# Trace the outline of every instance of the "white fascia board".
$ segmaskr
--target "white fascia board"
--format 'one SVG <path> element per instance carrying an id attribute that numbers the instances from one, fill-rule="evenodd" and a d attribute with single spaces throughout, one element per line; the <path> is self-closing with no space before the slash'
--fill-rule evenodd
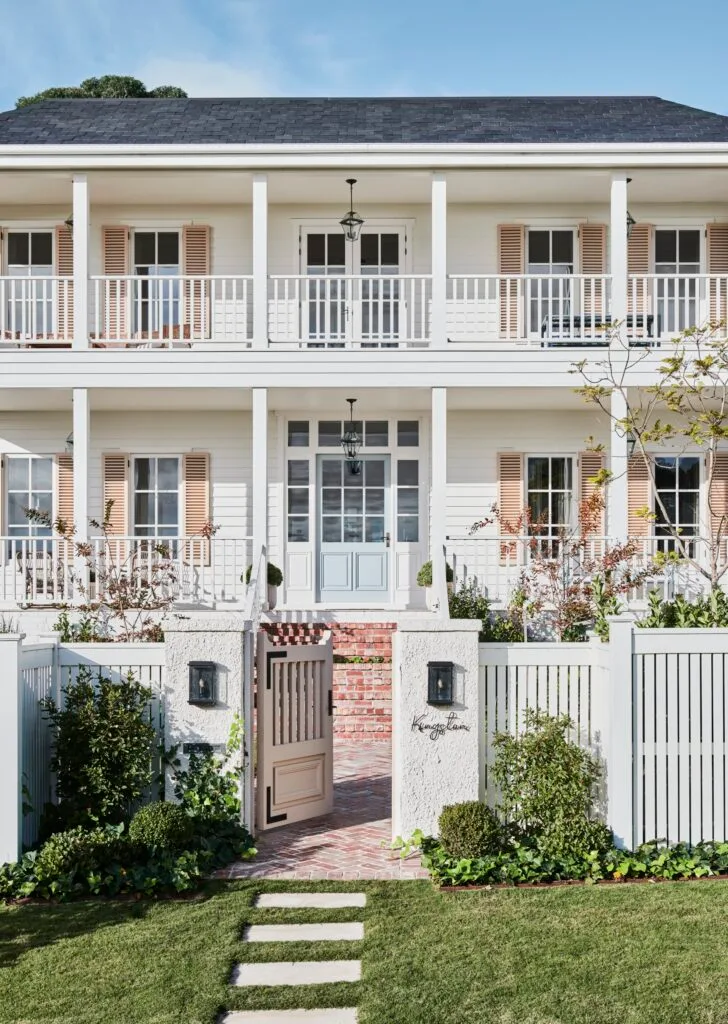
<path id="1" fill-rule="evenodd" d="M 215 169 L 335 168 L 350 167 L 353 158 L 360 167 L 408 168 L 527 167 L 651 167 L 728 166 L 728 143 L 676 144 L 555 144 L 533 145 L 518 144 L 358 145 L 205 145 L 78 145 L 22 145 L 0 146 L 0 169 L 112 169 L 116 168 Z"/>

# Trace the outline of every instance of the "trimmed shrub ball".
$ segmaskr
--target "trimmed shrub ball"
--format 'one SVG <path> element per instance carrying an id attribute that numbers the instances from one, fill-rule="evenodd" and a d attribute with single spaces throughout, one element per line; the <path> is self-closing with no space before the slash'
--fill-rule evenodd
<path id="1" fill-rule="evenodd" d="M 472 859 L 497 852 L 502 845 L 503 837 L 501 825 L 494 813 L 487 805 L 478 801 L 469 801 L 444 807 L 439 818 L 439 837 L 442 845 L 451 857 Z"/>
<path id="2" fill-rule="evenodd" d="M 160 849 L 182 850 L 190 843 L 193 833 L 193 823 L 181 807 L 172 803 L 158 801 L 143 806 L 135 814 L 129 826 L 129 838 L 132 843 Z"/>

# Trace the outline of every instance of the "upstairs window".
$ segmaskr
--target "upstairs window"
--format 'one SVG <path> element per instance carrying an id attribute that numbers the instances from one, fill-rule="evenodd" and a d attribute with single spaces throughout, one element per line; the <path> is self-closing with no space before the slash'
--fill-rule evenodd
<path id="1" fill-rule="evenodd" d="M 571 315 L 571 283 L 569 278 L 574 272 L 574 233 L 572 229 L 529 229 L 527 236 L 527 274 L 536 276 L 535 280 L 527 280 L 527 304 L 529 320 L 529 333 L 540 335 L 544 325 L 551 317 L 560 320 Z"/>
<path id="2" fill-rule="evenodd" d="M 15 284 L 10 286 L 6 311 L 8 326 L 12 333 L 19 336 L 35 336 L 52 333 L 53 327 L 53 281 L 39 282 L 32 292 L 30 286 Z M 53 235 L 51 231 L 29 230 L 25 231 L 8 231 L 7 236 L 7 268 L 8 276 L 15 278 L 52 277 L 54 273 L 53 246 Z"/>
<path id="3" fill-rule="evenodd" d="M 133 239 L 134 274 L 138 277 L 151 279 L 135 282 L 134 293 L 134 323 L 136 332 L 165 334 L 165 328 L 180 324 L 180 282 L 168 279 L 178 277 L 180 273 L 180 237 L 178 231 L 136 231 Z"/>

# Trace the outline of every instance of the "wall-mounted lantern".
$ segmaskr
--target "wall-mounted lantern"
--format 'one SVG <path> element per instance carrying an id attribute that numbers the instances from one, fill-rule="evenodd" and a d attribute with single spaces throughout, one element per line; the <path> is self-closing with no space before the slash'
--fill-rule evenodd
<path id="1" fill-rule="evenodd" d="M 189 692 L 188 703 L 201 706 L 210 706 L 217 703 L 217 668 L 214 662 L 195 661 L 189 663 Z"/>
<path id="2" fill-rule="evenodd" d="M 452 662 L 428 662 L 428 703 L 432 705 L 452 705 L 454 700 L 453 687 L 454 666 Z"/>
<path id="3" fill-rule="evenodd" d="M 627 452 L 628 459 L 631 459 L 633 456 L 635 451 L 637 440 L 632 432 L 628 432 L 626 436 Z"/>

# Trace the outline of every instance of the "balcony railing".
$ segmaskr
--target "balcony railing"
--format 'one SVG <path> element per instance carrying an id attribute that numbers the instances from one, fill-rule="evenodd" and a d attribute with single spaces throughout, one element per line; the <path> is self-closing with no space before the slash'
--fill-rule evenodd
<path id="1" fill-rule="evenodd" d="M 195 277 L 185 276 L 159 276 L 93 277 L 91 292 L 91 344 L 95 347 L 129 346 L 151 348 L 186 348 L 203 343 L 248 345 L 252 337 L 252 276 L 216 276 Z"/>
<path id="2" fill-rule="evenodd" d="M 321 349 L 428 348 L 432 342 L 432 275 L 365 275 L 317 275 L 269 276 L 267 284 L 267 344 L 274 348 Z M 216 345 L 250 347 L 253 341 L 253 279 L 252 275 L 162 276 L 93 276 L 89 283 L 87 331 L 91 348 L 187 348 Z M 492 275 L 449 275 L 446 284 L 446 334 L 449 344 L 557 348 L 607 345 L 612 323 L 612 283 L 610 275 Z M 658 344 L 685 329 L 707 323 L 728 323 L 728 275 L 653 274 L 629 276 L 626 334 L 633 345 Z M 0 277 L 0 346 L 15 348 L 69 347 L 82 332 L 74 329 L 74 282 L 72 277 Z"/>
<path id="3" fill-rule="evenodd" d="M 103 585 L 124 579 L 128 581 L 156 580 L 156 586 L 179 604 L 210 606 L 224 604 L 243 605 L 246 595 L 245 570 L 250 563 L 252 538 L 182 537 L 147 538 L 128 536 L 108 539 L 97 537 L 89 539 L 89 554 L 78 561 L 76 544 L 58 537 L 0 538 L 0 602 L 21 605 L 55 605 L 82 601 L 84 591 L 93 601 L 105 597 Z"/>
<path id="4" fill-rule="evenodd" d="M 272 276 L 269 281 L 269 339 L 272 346 L 304 348 L 420 348 L 429 346 L 430 330 L 431 276 L 427 275 Z"/>
<path id="5" fill-rule="evenodd" d="M 455 587 L 472 583 L 497 606 L 506 606 L 514 595 L 522 575 L 528 567 L 534 543 L 541 545 L 542 558 L 556 557 L 555 542 L 546 538 L 483 536 L 449 537 L 446 543 L 447 560 L 453 569 Z M 659 589 L 669 598 L 680 592 L 695 597 L 709 588 L 709 582 L 695 566 L 684 560 L 669 562 L 639 590 L 630 595 L 630 601 L 644 602 L 647 589 Z M 675 550 L 675 541 L 668 537 L 653 536 L 633 539 L 637 551 L 631 562 L 631 569 L 637 571 L 649 565 L 659 553 L 666 553 Z M 616 543 L 612 537 L 594 536 L 588 539 L 580 553 L 564 569 L 578 571 L 585 564 L 599 558 Z M 688 542 L 692 546 L 688 554 L 702 565 L 708 565 L 708 547 L 706 539 L 695 538 Z M 723 540 L 720 565 L 728 563 L 728 540 Z"/>
<path id="6" fill-rule="evenodd" d="M 73 280 L 67 277 L 46 276 L 42 277 L 0 277 L 0 345 L 7 347 L 69 347 L 73 338 Z"/>

